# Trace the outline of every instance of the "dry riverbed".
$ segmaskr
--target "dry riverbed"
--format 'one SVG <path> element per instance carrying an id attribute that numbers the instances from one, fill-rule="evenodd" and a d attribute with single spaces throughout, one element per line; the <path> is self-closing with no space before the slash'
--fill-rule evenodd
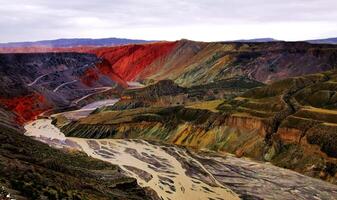
<path id="1" fill-rule="evenodd" d="M 141 186 L 151 188 L 163 199 L 171 200 L 190 199 L 206 199 L 210 200 L 245 199 L 322 199 L 330 200 L 337 199 L 337 186 L 312 178 L 304 176 L 295 172 L 277 167 L 267 163 L 262 163 L 243 158 L 237 158 L 229 154 L 224 155 L 219 153 L 202 151 L 198 152 L 177 146 L 139 140 L 103 139 L 86 139 L 65 137 L 63 133 L 51 123 L 51 119 L 39 119 L 26 125 L 26 135 L 31 136 L 56 148 L 70 148 L 82 151 L 95 158 L 106 161 L 119 166 L 128 175 L 136 178 Z M 92 110 L 98 105 L 109 103 L 113 104 L 115 102 L 101 102 L 92 106 L 88 106 L 82 109 L 83 111 Z"/>

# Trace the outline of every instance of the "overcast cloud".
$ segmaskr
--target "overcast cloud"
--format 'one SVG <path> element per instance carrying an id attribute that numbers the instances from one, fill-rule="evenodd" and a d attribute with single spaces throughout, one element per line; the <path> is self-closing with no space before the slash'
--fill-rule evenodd
<path id="1" fill-rule="evenodd" d="M 89 37 L 93 38 L 114 37 L 155 40 L 174 40 L 184 38 L 195 40 L 212 41 L 240 39 L 268 37 L 285 40 L 300 40 L 331 37 L 337 37 L 337 0 L 331 0 L 142 0 L 93 0 L 89 1 L 75 0 L 0 0 L 0 42 L 25 41 L 48 39 Z"/>

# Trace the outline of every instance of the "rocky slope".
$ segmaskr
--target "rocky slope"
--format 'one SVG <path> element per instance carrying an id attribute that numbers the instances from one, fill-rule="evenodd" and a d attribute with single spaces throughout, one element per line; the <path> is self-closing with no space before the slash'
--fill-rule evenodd
<path id="1" fill-rule="evenodd" d="M 17 122 L 22 123 L 32 119 L 39 114 L 47 110 L 73 106 L 79 104 L 83 97 L 113 89 L 120 89 L 120 84 L 110 78 L 114 74 L 105 75 L 96 65 L 103 65 L 100 59 L 93 55 L 80 53 L 39 53 L 35 54 L 0 54 L 0 103 L 9 109 L 17 113 L 19 118 Z"/>
<path id="2" fill-rule="evenodd" d="M 60 127 L 63 132 L 70 136 L 93 138 L 136 138 L 165 141 L 171 143 L 197 148 L 204 148 L 235 153 L 238 156 L 246 156 L 261 160 L 269 161 L 279 166 L 292 169 L 311 176 L 318 177 L 336 183 L 337 162 L 336 135 L 337 131 L 336 98 L 336 72 L 326 72 L 324 73 L 286 79 L 272 84 L 251 89 L 245 92 L 235 92 L 231 97 L 208 101 L 200 99 L 196 101 L 191 100 L 188 96 L 180 97 L 179 106 L 176 100 L 180 94 L 171 92 L 171 99 L 164 95 L 153 95 L 156 87 L 152 86 L 142 89 L 124 92 L 134 94 L 111 107 L 98 110 L 89 116 L 75 121 L 68 121 L 61 115 L 55 120 L 55 124 Z M 173 91 L 185 90 L 184 94 L 189 94 L 187 88 L 181 88 Z M 144 97 L 144 91 L 151 95 Z M 203 96 L 208 96 L 206 91 Z"/>
<path id="3" fill-rule="evenodd" d="M 140 107 L 161 106 L 165 107 L 171 105 L 173 106 L 180 105 L 192 104 L 200 101 L 222 99 L 229 99 L 242 93 L 248 90 L 248 89 L 264 85 L 262 83 L 249 79 L 245 77 L 235 77 L 233 78 L 225 79 L 208 84 L 201 85 L 195 86 L 188 88 L 179 86 L 171 80 L 163 80 L 159 81 L 155 84 L 142 88 L 130 89 L 124 90 L 121 94 L 121 99 L 117 103 L 113 105 L 112 109 L 119 110 L 135 108 Z"/>
<path id="4" fill-rule="evenodd" d="M 20 199 L 126 199 L 153 199 L 150 194 L 150 190 L 140 188 L 135 179 L 127 177 L 121 173 L 120 168 L 105 162 L 91 158 L 80 152 L 67 150 L 57 150 L 23 135 L 23 130 L 15 123 L 13 114 L 1 108 L 0 113 L 0 183 L 1 191 L 0 198 L 3 199 L 9 193 L 11 198 Z"/>
<path id="5" fill-rule="evenodd" d="M 181 86 L 190 86 L 210 83 L 216 81 L 226 78 L 230 78 L 239 75 L 244 75 L 261 82 L 268 82 L 285 78 L 333 69 L 337 66 L 337 48 L 333 45 L 316 45 L 303 42 L 270 42 L 266 43 L 232 42 L 222 43 L 218 42 L 212 43 L 197 42 L 184 40 L 173 42 L 166 42 L 145 44 L 129 45 L 117 47 L 93 49 L 88 51 L 105 59 L 117 73 L 124 79 L 129 81 L 134 80 L 144 82 L 148 82 L 169 79 L 173 80 Z"/>
<path id="6" fill-rule="evenodd" d="M 115 74 L 111 78 L 117 82 L 126 81 L 137 81 L 146 83 L 150 83 L 162 80 L 170 79 L 182 86 L 190 86 L 210 83 L 213 81 L 234 77 L 238 75 L 243 75 L 261 82 L 270 82 L 280 79 L 319 72 L 327 70 L 335 69 L 337 65 L 337 46 L 328 44 L 312 44 L 304 42 L 285 42 L 281 41 L 267 42 L 216 42 L 210 43 L 185 40 L 170 42 L 157 42 L 141 44 L 134 44 L 111 47 L 99 47 L 101 48 L 85 47 L 61 48 L 59 47 L 36 50 L 25 49 L 21 49 L 20 52 L 64 52 L 66 51 L 88 53 L 94 54 L 98 57 L 103 59 L 104 66 L 101 67 L 105 74 Z M 14 48 L 11 52 L 16 52 Z"/>

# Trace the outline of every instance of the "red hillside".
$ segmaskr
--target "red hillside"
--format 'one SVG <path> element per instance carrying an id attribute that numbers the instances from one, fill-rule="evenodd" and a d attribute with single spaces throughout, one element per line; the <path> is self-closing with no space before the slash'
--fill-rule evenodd
<path id="1" fill-rule="evenodd" d="M 135 79 L 137 75 L 141 72 L 148 66 L 157 59 L 165 56 L 169 54 L 173 50 L 177 43 L 178 42 L 159 42 L 157 43 L 141 44 L 120 46 L 116 47 L 94 49 L 92 52 L 108 61 L 112 70 L 120 76 L 123 80 L 128 81 Z"/>

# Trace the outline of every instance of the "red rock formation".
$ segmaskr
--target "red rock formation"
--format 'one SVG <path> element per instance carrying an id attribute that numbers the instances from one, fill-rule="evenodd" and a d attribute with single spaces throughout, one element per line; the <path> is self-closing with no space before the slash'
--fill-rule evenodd
<path id="1" fill-rule="evenodd" d="M 112 66 L 108 60 L 104 59 L 103 60 L 101 63 L 96 64 L 96 66 L 102 74 L 107 76 L 112 80 L 116 82 L 123 87 L 127 88 L 126 87 L 128 86 L 127 82 L 123 79 L 117 74 Z"/>
<path id="2" fill-rule="evenodd" d="M 34 119 L 40 114 L 45 111 L 49 108 L 45 99 L 42 95 L 35 93 L 29 95 L 18 97 L 12 98 L 10 99 L 0 98 L 0 104 L 4 105 L 6 108 L 12 111 L 17 114 L 16 121 L 17 123 L 22 124 L 26 122 L 30 121 Z"/>
<path id="3" fill-rule="evenodd" d="M 133 45 L 129 45 L 107 48 L 101 48 L 90 51 L 91 53 L 95 53 L 98 57 L 104 58 L 110 65 L 110 70 L 114 69 L 114 72 L 120 76 L 123 80 L 127 81 L 134 80 L 138 74 L 142 72 L 143 70 L 157 59 L 161 58 L 169 54 L 173 50 L 177 43 L 178 42 L 160 42 L 156 43 L 142 44 Z M 105 72 L 106 74 L 109 68 L 105 68 Z"/>
<path id="4" fill-rule="evenodd" d="M 96 70 L 92 68 L 88 68 L 80 78 L 82 83 L 83 83 L 88 86 L 92 86 L 94 82 L 98 80 L 99 78 L 98 70 L 97 72 Z"/>
<path id="5" fill-rule="evenodd" d="M 125 88 L 128 87 L 127 82 L 122 79 L 119 76 L 119 75 L 114 72 L 109 63 L 108 64 L 106 60 L 103 60 L 103 62 L 98 64 L 96 64 L 97 70 L 93 68 L 88 68 L 80 78 L 81 82 L 85 84 L 87 86 L 91 87 L 93 86 L 95 82 L 99 80 L 101 75 L 104 75 L 108 77 L 115 82 L 116 82 L 121 86 Z"/>

